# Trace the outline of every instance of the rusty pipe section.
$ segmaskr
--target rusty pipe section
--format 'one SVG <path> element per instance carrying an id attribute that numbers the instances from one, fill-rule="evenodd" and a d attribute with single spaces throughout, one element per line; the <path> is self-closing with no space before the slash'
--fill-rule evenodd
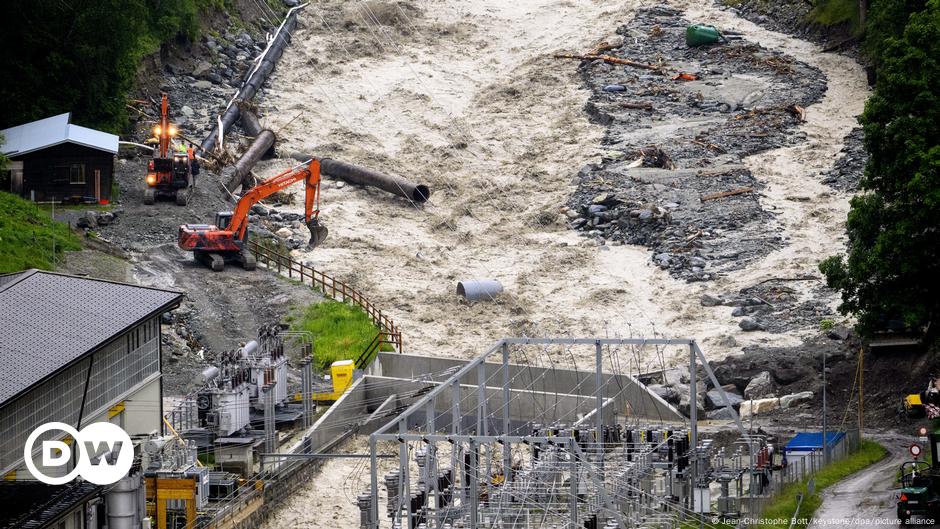
<path id="1" fill-rule="evenodd" d="M 352 184 L 374 187 L 405 198 L 417 203 L 425 203 L 429 198 L 431 193 L 428 186 L 415 183 L 400 177 L 379 172 L 371 169 L 328 158 L 320 158 L 321 173 L 336 178 L 340 179 Z M 307 154 L 293 153 L 292 158 L 299 161 L 305 161 L 316 157 Z"/>

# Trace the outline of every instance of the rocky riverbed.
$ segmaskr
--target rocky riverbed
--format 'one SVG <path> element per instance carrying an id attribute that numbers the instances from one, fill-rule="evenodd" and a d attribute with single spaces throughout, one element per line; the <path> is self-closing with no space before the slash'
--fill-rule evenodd
<path id="1" fill-rule="evenodd" d="M 593 119 L 605 125 L 604 147 L 608 152 L 601 162 L 584 166 L 577 176 L 578 187 L 568 203 L 569 225 L 601 244 L 638 244 L 650 247 L 652 262 L 673 275 L 691 281 L 707 281 L 724 272 L 745 267 L 781 245 L 780 235 L 771 221 L 773 214 L 762 208 L 757 196 L 762 185 L 742 162 L 743 157 L 804 140 L 797 130 L 804 108 L 821 100 L 827 84 L 821 71 L 784 54 L 743 40 L 699 48 L 685 45 L 685 28 L 691 23 L 676 10 L 660 7 L 639 11 L 635 19 L 618 29 L 611 55 L 650 65 L 670 65 L 653 71 L 596 60 L 582 63 L 579 71 L 592 94 L 586 108 Z"/>

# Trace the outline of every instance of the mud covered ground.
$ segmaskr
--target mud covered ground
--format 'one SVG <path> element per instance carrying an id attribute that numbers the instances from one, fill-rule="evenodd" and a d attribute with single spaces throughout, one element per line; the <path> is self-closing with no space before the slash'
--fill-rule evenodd
<path id="1" fill-rule="evenodd" d="M 247 272 L 235 264 L 228 265 L 224 272 L 217 273 L 194 261 L 192 255 L 178 248 L 176 242 L 179 225 L 187 223 L 212 222 L 216 211 L 231 210 L 232 204 L 224 200 L 211 173 L 197 177 L 197 186 L 187 206 L 178 206 L 172 201 L 160 201 L 150 207 L 142 203 L 146 157 L 118 160 L 116 165 L 120 199 L 108 212 L 115 216 L 109 223 L 89 229 L 95 236 L 88 249 L 68 256 L 67 271 L 151 286 L 178 290 L 186 294 L 184 303 L 164 319 L 164 390 L 167 397 L 183 395 L 195 386 L 196 376 L 220 352 L 233 349 L 256 337 L 260 325 L 283 321 L 286 314 L 322 299 L 318 292 L 264 271 Z M 88 210 L 71 210 L 57 211 L 57 217 L 75 225 Z"/>

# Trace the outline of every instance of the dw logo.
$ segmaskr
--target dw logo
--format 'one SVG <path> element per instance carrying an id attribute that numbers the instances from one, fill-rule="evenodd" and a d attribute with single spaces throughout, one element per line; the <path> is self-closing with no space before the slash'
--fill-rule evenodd
<path id="1" fill-rule="evenodd" d="M 68 424 L 57 422 L 50 422 L 40 426 L 28 436 L 24 450 L 24 460 L 29 471 L 38 480 L 49 485 L 59 485 L 69 482 L 79 475 L 89 482 L 99 485 L 106 485 L 115 483 L 127 475 L 133 463 L 134 453 L 132 441 L 127 433 L 118 426 L 107 422 L 91 423 L 79 432 Z M 44 468 L 66 466 L 72 458 L 72 447 L 78 447 L 78 460 L 74 469 L 60 477 L 49 477 L 38 469 L 32 457 L 35 442 L 40 435 L 51 430 L 61 430 L 75 439 L 71 446 L 62 441 L 48 440 L 42 442 L 41 453 L 41 463 Z"/>

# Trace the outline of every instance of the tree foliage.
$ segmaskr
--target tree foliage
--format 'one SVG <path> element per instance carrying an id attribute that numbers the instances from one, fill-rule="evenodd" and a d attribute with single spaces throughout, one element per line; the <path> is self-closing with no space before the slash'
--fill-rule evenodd
<path id="1" fill-rule="evenodd" d="M 0 62 L 5 79 L 0 85 L 0 129 L 71 110 L 76 123 L 118 132 L 127 124 L 126 99 L 132 87 L 140 59 L 164 42 L 177 38 L 193 38 L 198 30 L 199 12 L 205 6 L 215 4 L 210 0 L 8 0 L 4 5 L 4 16 L 0 18 L 0 48 L 3 52 Z"/>
<path id="2" fill-rule="evenodd" d="M 861 186 L 864 192 L 853 199 L 847 222 L 848 256 L 831 257 L 820 265 L 829 286 L 841 291 L 843 312 L 856 314 L 861 332 L 869 332 L 883 326 L 886 320 L 901 320 L 910 330 L 922 328 L 935 318 L 940 308 L 940 267 L 937 262 L 940 242 L 940 0 L 928 0 L 919 11 L 909 12 L 914 2 L 883 0 L 872 5 L 871 25 L 888 20 L 896 32 L 887 26 L 868 29 L 868 47 L 878 55 L 873 58 L 878 70 L 876 88 L 861 117 L 869 159 Z"/>

